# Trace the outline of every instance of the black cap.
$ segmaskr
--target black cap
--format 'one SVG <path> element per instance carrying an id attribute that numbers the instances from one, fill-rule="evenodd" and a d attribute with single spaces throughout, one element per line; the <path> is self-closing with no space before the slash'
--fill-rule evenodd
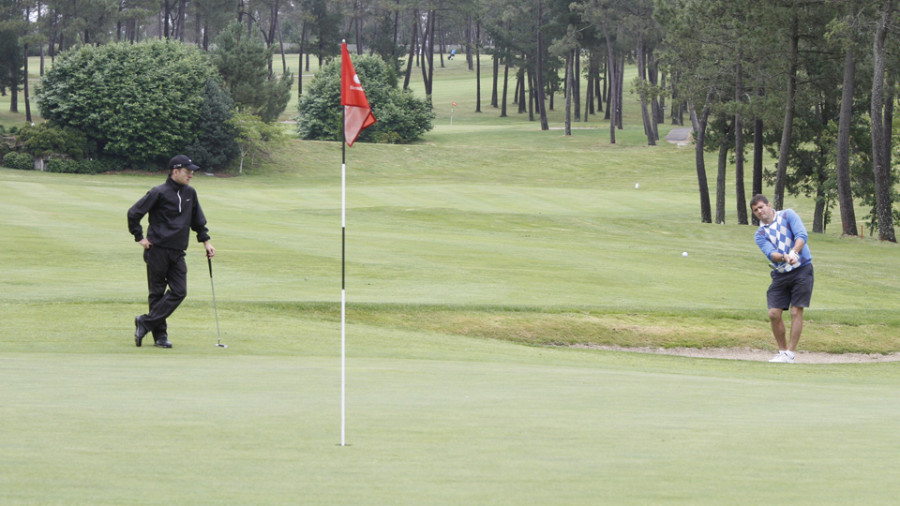
<path id="1" fill-rule="evenodd" d="M 195 171 L 199 169 L 199 167 L 193 164 L 190 158 L 182 154 L 180 154 L 173 157 L 169 162 L 169 169 L 175 169 L 186 168 L 192 171 Z"/>

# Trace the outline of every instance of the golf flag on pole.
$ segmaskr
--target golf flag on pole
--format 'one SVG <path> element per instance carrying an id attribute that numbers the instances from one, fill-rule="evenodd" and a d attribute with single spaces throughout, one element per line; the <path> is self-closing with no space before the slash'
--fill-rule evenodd
<path id="1" fill-rule="evenodd" d="M 376 120 L 373 114 L 362 86 L 349 55 L 346 43 L 342 43 L 341 101 L 344 108 L 344 134 L 347 145 L 351 147 L 358 137 L 362 130 L 374 124 Z"/>
<path id="2" fill-rule="evenodd" d="M 362 130 L 374 124 L 376 120 L 369 105 L 367 98 L 357 75 L 347 50 L 346 42 L 342 40 L 341 95 L 341 102 L 344 121 L 344 141 L 342 145 L 341 185 L 341 220 L 342 230 L 341 239 L 342 243 L 341 274 L 341 446 L 345 446 L 346 418 L 346 292 L 345 288 L 346 230 L 346 147 L 351 146 L 356 141 Z"/>

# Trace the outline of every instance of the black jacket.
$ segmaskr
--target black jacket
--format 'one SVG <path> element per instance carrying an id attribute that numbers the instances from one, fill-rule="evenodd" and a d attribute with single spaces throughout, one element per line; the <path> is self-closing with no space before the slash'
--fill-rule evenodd
<path id="1" fill-rule="evenodd" d="M 149 213 L 147 239 L 155 246 L 184 250 L 188 248 L 190 229 L 196 231 L 198 242 L 204 242 L 210 239 L 206 225 L 206 219 L 201 208 L 195 189 L 191 186 L 178 184 L 170 176 L 165 183 L 154 187 L 127 211 L 129 230 L 137 242 L 144 238 L 141 222 L 144 216 Z"/>

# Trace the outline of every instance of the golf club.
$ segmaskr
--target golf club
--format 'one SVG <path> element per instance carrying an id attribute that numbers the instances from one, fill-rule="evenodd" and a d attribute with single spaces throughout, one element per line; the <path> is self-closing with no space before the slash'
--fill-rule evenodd
<path id="1" fill-rule="evenodd" d="M 218 347 L 225 348 L 229 347 L 226 345 L 221 343 L 221 336 L 217 311 L 217 307 L 215 293 L 213 277 L 212 270 L 212 266 L 211 257 L 207 254 L 210 278 L 212 293 L 215 316 L 216 321 L 217 335 L 218 337 L 216 345 Z"/>

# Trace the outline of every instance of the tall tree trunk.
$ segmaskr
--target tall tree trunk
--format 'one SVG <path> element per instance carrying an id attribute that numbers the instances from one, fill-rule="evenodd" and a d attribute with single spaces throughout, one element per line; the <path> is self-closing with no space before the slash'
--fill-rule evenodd
<path id="1" fill-rule="evenodd" d="M 672 100 L 672 104 L 670 115 L 672 125 L 683 125 L 683 108 L 677 104 L 681 102 L 679 94 L 678 84 L 678 77 L 679 75 L 677 71 L 673 71 L 671 78 L 671 83 L 669 84 L 670 94 Z"/>
<path id="2" fill-rule="evenodd" d="M 185 29 L 184 25 L 186 6 L 186 0 L 180 0 L 178 5 L 177 18 L 175 22 L 175 26 L 176 34 L 178 40 L 183 43 L 184 41 L 184 35 Z"/>
<path id="3" fill-rule="evenodd" d="M 413 25 L 411 32 L 411 38 L 409 54 L 407 62 L 407 67 L 404 80 L 403 90 L 408 90 L 411 77 L 413 62 L 415 57 L 418 40 L 418 12 L 414 10 Z"/>
<path id="4" fill-rule="evenodd" d="M 753 160 L 752 189 L 752 193 L 754 196 L 762 193 L 763 168 L 764 150 L 764 140 L 763 136 L 764 130 L 764 123 L 761 117 L 757 116 L 754 119 L 754 137 Z M 758 98 L 764 96 L 764 92 L 761 88 L 756 90 Z M 752 220 L 752 225 L 758 225 L 759 221 L 754 214 Z"/>
<path id="5" fill-rule="evenodd" d="M 437 26 L 436 30 L 439 35 L 439 47 L 437 53 L 439 54 L 440 62 L 440 68 L 445 68 L 444 55 L 446 51 L 446 47 L 444 39 L 444 31 L 441 26 L 442 24 L 443 18 L 437 21 Z M 470 37 L 469 30 L 467 26 L 466 31 L 466 38 Z"/>
<path id="6" fill-rule="evenodd" d="M 400 12 L 401 0 L 397 0 L 396 3 L 397 7 L 394 11 L 393 22 L 393 35 L 392 42 L 393 40 L 391 55 L 396 57 L 397 53 L 398 46 L 399 40 L 399 16 Z"/>
<path id="7" fill-rule="evenodd" d="M 432 9 L 427 12 L 425 31 L 423 37 L 422 68 L 423 81 L 425 92 L 427 102 L 432 105 L 433 78 L 434 56 L 434 45 L 436 21 L 436 10 Z"/>
<path id="8" fill-rule="evenodd" d="M 475 29 L 476 33 L 475 38 L 475 45 L 474 49 L 475 55 L 476 83 L 476 107 L 475 112 L 481 112 L 481 76 L 480 53 L 480 22 L 476 20 L 476 25 Z"/>
<path id="9" fill-rule="evenodd" d="M 892 129 L 895 104 L 896 80 L 896 75 L 892 72 L 888 72 L 886 78 L 886 83 L 884 109 L 884 162 L 886 167 L 892 168 L 892 153 L 893 141 Z"/>
<path id="10" fill-rule="evenodd" d="M 664 72 L 660 73 L 658 56 L 655 56 L 650 69 L 650 81 L 655 90 L 664 90 L 666 86 L 666 82 L 667 74 Z M 657 91 L 654 95 L 652 101 L 655 121 L 658 125 L 665 123 L 665 109 L 666 105 L 665 96 Z M 659 139 L 657 134 L 657 140 Z"/>
<path id="11" fill-rule="evenodd" d="M 567 69 L 566 72 L 566 89 L 567 87 L 565 110 L 565 122 L 564 135 L 571 136 L 572 108 L 572 87 L 574 86 L 573 69 L 574 50 L 567 51 L 566 64 Z"/>
<path id="12" fill-rule="evenodd" d="M 616 134 L 615 129 L 617 116 L 616 112 L 619 107 L 616 88 L 619 81 L 617 76 L 616 61 L 614 49 L 608 28 L 604 25 L 604 34 L 606 42 L 608 63 L 607 64 L 607 80 L 609 84 L 607 115 L 610 121 L 610 144 L 616 144 Z"/>
<path id="13" fill-rule="evenodd" d="M 587 77 L 586 86 L 586 90 L 584 107 L 583 118 L 583 122 L 588 122 L 590 113 L 591 115 L 594 111 L 593 79 L 593 76 L 589 74 Z"/>
<path id="14" fill-rule="evenodd" d="M 611 55 L 607 54 L 607 60 L 604 66 L 604 74 L 602 92 L 602 98 L 601 103 L 606 103 L 606 108 L 604 116 L 604 120 L 611 120 L 612 115 L 611 114 L 610 90 L 611 82 L 611 66 L 610 62 L 612 61 Z"/>
<path id="15" fill-rule="evenodd" d="M 480 21 L 476 21 L 476 32 L 475 39 L 466 44 L 466 59 L 468 70 L 474 70 L 474 51 L 477 45 L 480 45 Z M 471 33 L 471 17 L 467 15 L 466 28 L 467 32 Z M 470 37 L 467 34 L 467 39 Z"/>
<path id="16" fill-rule="evenodd" d="M 773 199 L 773 206 L 777 211 L 783 208 L 788 158 L 791 143 L 794 112 L 794 104 L 796 92 L 799 55 L 798 54 L 799 30 L 799 21 L 796 9 L 792 14 L 790 29 L 790 61 L 788 73 L 788 87 L 785 100 L 785 108 L 784 121 L 780 146 Z"/>
<path id="17" fill-rule="evenodd" d="M 581 96 L 580 89 L 580 72 L 581 74 L 580 65 L 580 49 L 576 47 L 573 51 L 573 70 L 574 74 L 571 88 L 573 95 L 572 99 L 574 107 L 573 106 L 574 120 L 577 122 L 581 120 L 580 105 Z"/>
<path id="18" fill-rule="evenodd" d="M 355 0 L 354 5 L 355 29 L 355 34 L 356 50 L 358 55 L 364 54 L 363 44 L 362 37 L 362 16 L 360 13 L 360 2 Z"/>
<path id="19" fill-rule="evenodd" d="M 492 87 L 490 103 L 491 107 L 495 108 L 499 107 L 498 87 L 499 79 L 500 56 L 501 52 L 500 48 L 495 48 L 492 57 Z"/>
<path id="20" fill-rule="evenodd" d="M 266 34 L 266 46 L 271 47 L 274 43 L 279 20 L 278 16 L 279 12 L 279 6 L 280 0 L 275 0 L 270 9 L 270 13 L 269 28 Z"/>
<path id="21" fill-rule="evenodd" d="M 888 27 L 888 23 L 893 11 L 893 0 L 886 0 L 882 5 L 881 16 L 876 30 L 873 51 L 873 79 L 870 116 L 872 127 L 871 132 L 875 181 L 876 215 L 880 240 L 896 242 L 893 225 L 891 194 L 891 172 L 885 156 L 886 130 L 883 123 L 885 66 L 885 41 Z"/>
<path id="22" fill-rule="evenodd" d="M 33 120 L 31 112 L 29 87 L 28 76 L 28 43 L 23 43 L 24 51 L 24 64 L 23 70 L 24 74 L 23 85 L 24 98 L 26 114 L 26 121 L 31 124 Z"/>
<path id="23" fill-rule="evenodd" d="M 728 155 L 728 145 L 729 131 L 726 119 L 722 116 L 720 120 L 722 124 L 722 138 L 719 149 L 717 169 L 715 223 L 718 224 L 725 224 L 725 197 Z"/>
<path id="24" fill-rule="evenodd" d="M 594 83 L 595 91 L 594 95 L 596 99 L 596 108 L 597 112 L 604 112 L 603 103 L 603 92 L 605 88 L 605 80 L 602 84 L 601 81 L 600 65 L 602 64 L 601 58 L 596 58 L 596 71 L 594 75 Z"/>
<path id="25" fill-rule="evenodd" d="M 169 39 L 170 31 L 169 29 L 170 23 L 169 23 L 171 15 L 171 5 L 169 0 L 164 0 L 163 2 L 162 35 L 164 39 Z M 241 7 L 239 10 L 239 21 L 242 14 L 243 14 L 243 10 Z"/>
<path id="26" fill-rule="evenodd" d="M 18 84 L 13 84 L 10 88 L 10 105 L 9 112 L 14 113 L 19 113 L 18 104 L 18 94 L 19 88 Z M 20 75 L 20 70 L 17 68 L 9 68 L 10 78 L 13 83 L 17 83 Z"/>
<path id="27" fill-rule="evenodd" d="M 504 60 L 504 74 L 502 86 L 502 100 L 500 104 L 501 108 L 501 112 L 500 117 L 507 117 L 507 100 L 508 84 L 509 66 L 510 52 L 507 47 L 504 51 L 505 55 Z"/>
<path id="28" fill-rule="evenodd" d="M 734 117 L 735 159 L 735 181 L 737 221 L 741 225 L 747 225 L 748 221 L 747 206 L 744 182 L 744 146 L 742 114 L 739 110 Z M 739 49 L 736 69 L 735 98 L 735 102 L 739 104 L 743 97 L 743 69 L 741 61 L 742 57 L 741 51 Z"/>
<path id="29" fill-rule="evenodd" d="M 827 210 L 827 198 L 825 192 L 825 185 L 818 181 L 815 203 L 813 226 L 813 233 L 825 233 L 825 214 Z"/>
<path id="30" fill-rule="evenodd" d="M 858 236 L 852 192 L 850 172 L 850 131 L 852 119 L 852 105 L 855 82 L 855 56 L 853 48 L 848 48 L 845 53 L 843 83 L 837 142 L 837 157 L 836 164 L 838 197 L 842 226 L 842 235 Z"/>
<path id="31" fill-rule="evenodd" d="M 545 95 L 546 99 L 549 103 L 549 107 L 548 110 L 551 111 L 555 110 L 554 108 L 554 104 L 555 94 L 551 91 L 549 86 L 545 86 Z"/>
<path id="32" fill-rule="evenodd" d="M 278 33 L 279 47 L 281 55 L 282 65 L 282 74 L 287 74 L 287 64 L 286 59 L 285 46 L 283 40 L 283 36 L 279 20 L 279 25 L 277 29 Z"/>
<path id="33" fill-rule="evenodd" d="M 624 93 L 624 70 L 626 62 L 626 56 L 622 54 L 617 66 L 617 71 L 618 81 L 616 90 L 617 92 L 617 100 L 618 108 L 616 112 L 616 128 L 623 131 L 623 115 Z"/>
<path id="34" fill-rule="evenodd" d="M 529 104 L 526 95 L 526 83 L 527 61 L 524 54 L 522 60 L 524 65 L 517 73 L 517 82 L 516 87 L 517 91 L 516 98 L 518 106 L 518 113 L 523 114 L 527 112 Z"/>
<path id="35" fill-rule="evenodd" d="M 307 25 L 306 21 L 302 21 L 301 34 L 299 47 L 298 64 L 298 89 L 297 93 L 298 99 L 302 96 L 303 82 L 303 62 L 305 45 L 307 34 Z"/>
<path id="36" fill-rule="evenodd" d="M 646 73 L 645 54 L 643 40 L 643 33 L 637 33 L 637 46 L 636 50 L 638 69 L 638 79 L 640 80 L 639 91 L 640 102 L 642 119 L 645 133 L 649 145 L 652 146 L 656 145 L 653 133 L 652 123 L 648 109 L 647 96 L 644 86 L 646 85 Z"/>
<path id="37" fill-rule="evenodd" d="M 585 98 L 585 105 L 583 119 L 584 122 L 588 122 L 589 116 L 596 113 L 595 102 L 596 96 L 594 92 L 595 88 L 595 81 L 597 78 L 597 67 L 595 53 L 590 50 L 588 60 L 588 67 Z"/>
<path id="38" fill-rule="evenodd" d="M 705 166 L 704 154 L 705 134 L 710 112 L 710 105 L 715 89 L 710 89 L 707 96 L 701 116 L 696 120 L 695 160 L 701 208 L 701 223 L 712 223 L 710 200 L 708 184 Z M 696 116 L 695 111 L 691 117 Z M 693 105 L 690 109 L 694 110 Z"/>
<path id="39" fill-rule="evenodd" d="M 536 96 L 535 90 L 536 84 L 536 80 L 532 66 L 528 66 L 525 74 L 525 78 L 524 82 L 527 82 L 528 95 L 526 100 L 524 93 L 524 84 L 523 87 L 523 102 L 527 104 L 527 110 L 529 117 L 529 121 L 534 121 L 535 117 L 534 115 Z"/>
<path id="40" fill-rule="evenodd" d="M 549 130 L 548 120 L 546 110 L 543 74 L 543 1 L 539 0 L 538 5 L 537 36 L 537 50 L 535 70 L 535 89 L 538 111 L 540 118 L 541 130 L 545 131 Z"/>

